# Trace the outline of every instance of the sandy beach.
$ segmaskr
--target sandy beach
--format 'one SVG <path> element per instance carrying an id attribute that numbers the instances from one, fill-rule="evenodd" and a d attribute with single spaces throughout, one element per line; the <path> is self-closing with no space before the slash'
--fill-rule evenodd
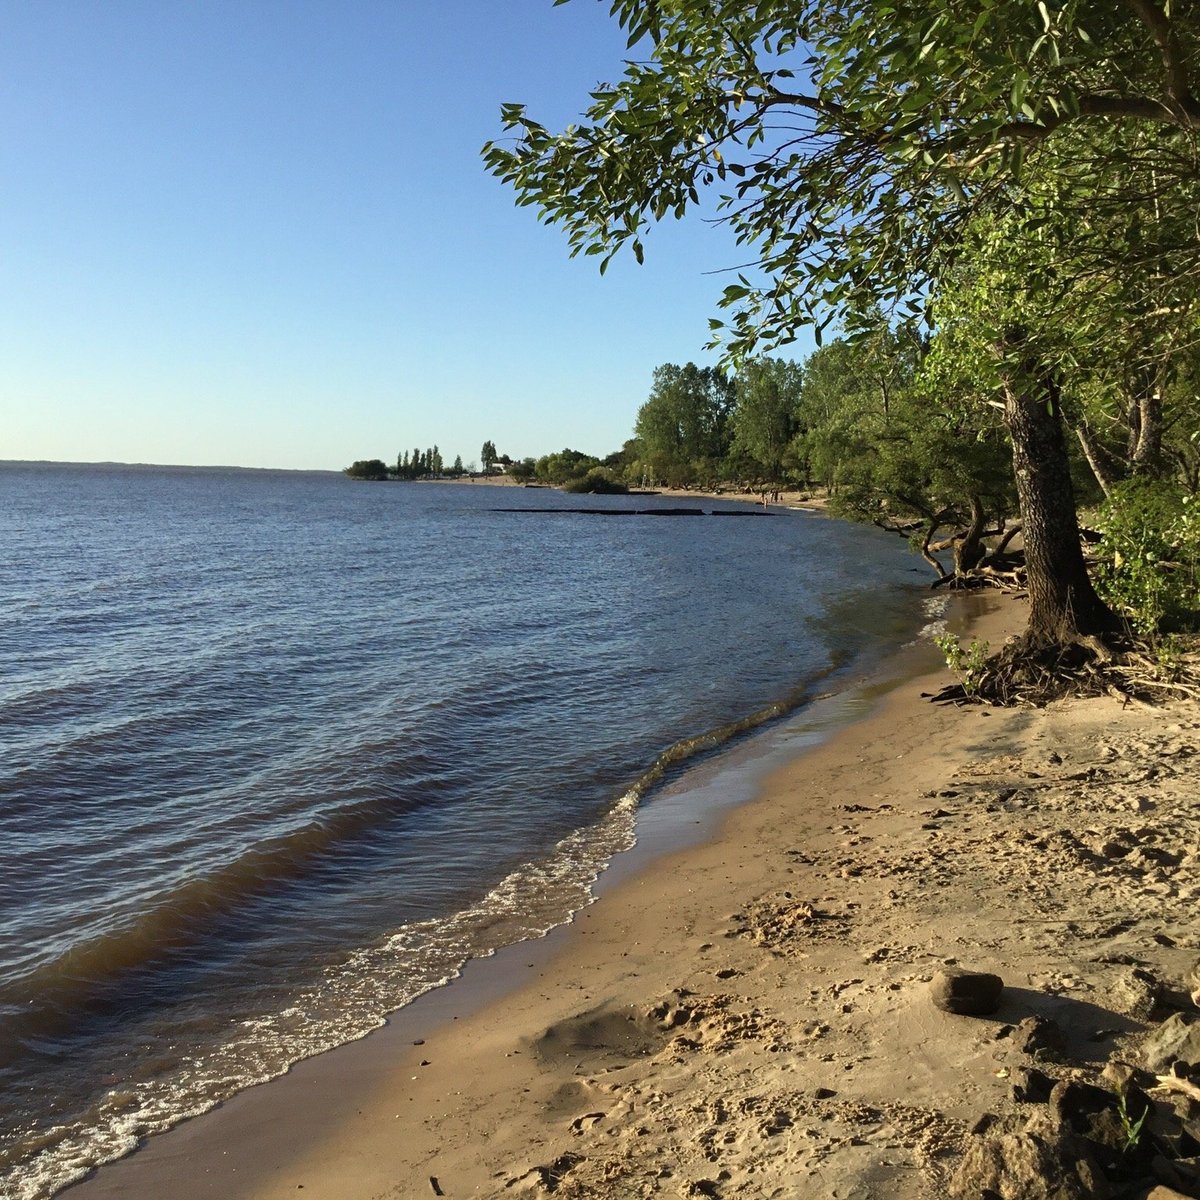
<path id="1" fill-rule="evenodd" d="M 772 773 L 753 802 L 730 813 L 710 840 L 655 860 L 611 886 L 564 931 L 470 967 L 464 980 L 427 997 L 379 1033 L 308 1063 L 165 1135 L 69 1192 L 74 1200 L 106 1197 L 351 1200 L 443 1196 L 916 1198 L 943 1196 L 981 1115 L 1021 1113 L 1030 1046 L 1011 1034 L 1030 1016 L 1054 1019 L 1067 1041 L 1052 1078 L 1090 1078 L 1146 1024 L 1151 1008 L 1139 1003 L 1136 973 L 1177 986 L 1200 949 L 1194 918 L 1200 895 L 1200 788 L 1190 759 L 1200 748 L 1200 711 L 1190 704 L 1143 711 L 1107 699 L 1014 710 L 931 705 L 923 696 L 947 682 L 931 647 L 916 656 L 927 675 L 898 683 L 867 716 Z M 947 964 L 999 974 L 1006 984 L 999 1009 L 983 1018 L 947 1014 L 931 1002 L 930 979 Z M 996 647 L 1024 621 L 1020 602 L 986 600 L 970 631 Z"/>

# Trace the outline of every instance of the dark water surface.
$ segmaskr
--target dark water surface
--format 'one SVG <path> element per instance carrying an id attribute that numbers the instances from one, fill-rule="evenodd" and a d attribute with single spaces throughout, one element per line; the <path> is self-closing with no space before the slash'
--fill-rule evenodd
<path id="1" fill-rule="evenodd" d="M 312 1054 L 367 1033 L 393 1009 L 454 975 L 465 959 L 553 927 L 586 902 L 596 873 L 630 841 L 646 774 L 663 751 L 819 688 L 917 628 L 924 594 L 906 546 L 875 531 L 789 512 L 727 520 L 490 512 L 494 507 L 579 508 L 579 497 L 476 485 L 366 485 L 324 473 L 0 464 L 0 1196 L 36 1200 L 166 1126 Z M 680 502 L 597 497 L 597 508 L 644 507 Z"/>

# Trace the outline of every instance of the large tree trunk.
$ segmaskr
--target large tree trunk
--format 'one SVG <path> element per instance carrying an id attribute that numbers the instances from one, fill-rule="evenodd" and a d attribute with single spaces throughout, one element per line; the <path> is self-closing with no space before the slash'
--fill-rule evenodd
<path id="1" fill-rule="evenodd" d="M 1029 594 L 1031 605 L 1026 640 L 1032 647 L 1060 645 L 1088 636 L 1101 636 L 1118 631 L 1121 623 L 1094 591 L 1083 557 L 1057 385 L 1030 355 L 1006 379 L 1005 417 L 1012 444 L 1014 467 L 1022 521 Z M 1009 344 L 1019 343 L 1017 334 Z"/>

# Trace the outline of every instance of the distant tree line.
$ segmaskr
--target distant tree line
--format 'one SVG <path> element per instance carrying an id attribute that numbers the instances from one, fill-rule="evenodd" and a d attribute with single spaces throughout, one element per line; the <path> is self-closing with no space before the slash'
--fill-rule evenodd
<path id="1" fill-rule="evenodd" d="M 406 450 L 399 454 L 394 464 L 390 465 L 379 459 L 359 460 L 343 470 L 345 474 L 354 479 L 379 481 L 394 480 L 412 480 L 432 478 L 457 478 L 470 472 L 464 465 L 460 455 L 456 455 L 452 465 L 446 466 L 437 444 L 427 449 L 414 448 L 411 452 Z"/>
<path id="2" fill-rule="evenodd" d="M 536 458 L 513 459 L 486 441 L 480 456 L 486 475 L 502 469 L 518 483 L 561 487 L 569 491 L 607 493 L 662 486 L 763 493 L 789 487 L 826 493 L 835 512 L 905 533 L 939 577 L 962 579 L 971 573 L 1004 570 L 1006 546 L 1020 516 L 1012 440 L 1003 409 L 970 391 L 981 353 L 971 309 L 948 294 L 941 304 L 942 322 L 931 335 L 891 323 L 878 313 L 860 314 L 854 336 L 827 341 L 801 362 L 765 357 L 748 359 L 734 375 L 718 367 L 664 364 L 656 369 L 630 439 L 603 458 L 568 448 Z M 1144 630 L 1193 625 L 1200 599 L 1200 342 L 1182 342 L 1151 378 L 1124 363 L 1122 345 L 1113 343 L 1111 359 L 1075 363 L 1072 384 L 1058 393 L 1073 439 L 1066 446 L 1074 494 L 1102 539 L 1091 554 L 1098 588 L 1108 603 Z M 461 456 L 448 469 L 437 447 L 403 453 L 392 467 L 379 460 L 356 461 L 346 474 L 363 479 L 421 479 L 464 475 Z"/>

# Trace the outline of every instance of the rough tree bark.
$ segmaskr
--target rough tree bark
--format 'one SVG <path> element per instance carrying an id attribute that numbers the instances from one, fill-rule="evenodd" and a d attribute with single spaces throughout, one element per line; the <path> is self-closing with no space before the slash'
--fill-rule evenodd
<path id="1" fill-rule="evenodd" d="M 954 569 L 957 576 L 964 576 L 977 567 L 984 557 L 986 550 L 982 540 L 986 522 L 982 500 L 973 494 L 970 498 L 970 521 L 965 531 L 954 543 Z"/>
<path id="2" fill-rule="evenodd" d="M 1099 441 L 1086 423 L 1081 423 L 1075 430 L 1087 461 L 1097 482 L 1106 497 L 1110 495 L 1114 486 L 1122 479 L 1123 474 L 1117 460 Z"/>
<path id="3" fill-rule="evenodd" d="M 1161 386 L 1157 378 L 1147 379 L 1139 395 L 1131 404 L 1131 411 L 1136 411 L 1136 421 L 1131 420 L 1130 459 L 1133 473 L 1155 477 L 1161 474 L 1163 463 L 1162 441 L 1163 433 L 1163 411 Z"/>
<path id="4" fill-rule="evenodd" d="M 1083 557 L 1057 385 L 1033 355 L 1025 354 L 1005 382 L 1005 418 L 1011 441 L 1023 532 L 1031 613 L 1025 638 L 1029 648 L 1054 647 L 1090 637 L 1100 637 L 1120 631 L 1120 621 L 1095 593 Z M 1019 349 L 1024 337 L 1017 332 L 1009 335 L 1010 348 Z"/>

